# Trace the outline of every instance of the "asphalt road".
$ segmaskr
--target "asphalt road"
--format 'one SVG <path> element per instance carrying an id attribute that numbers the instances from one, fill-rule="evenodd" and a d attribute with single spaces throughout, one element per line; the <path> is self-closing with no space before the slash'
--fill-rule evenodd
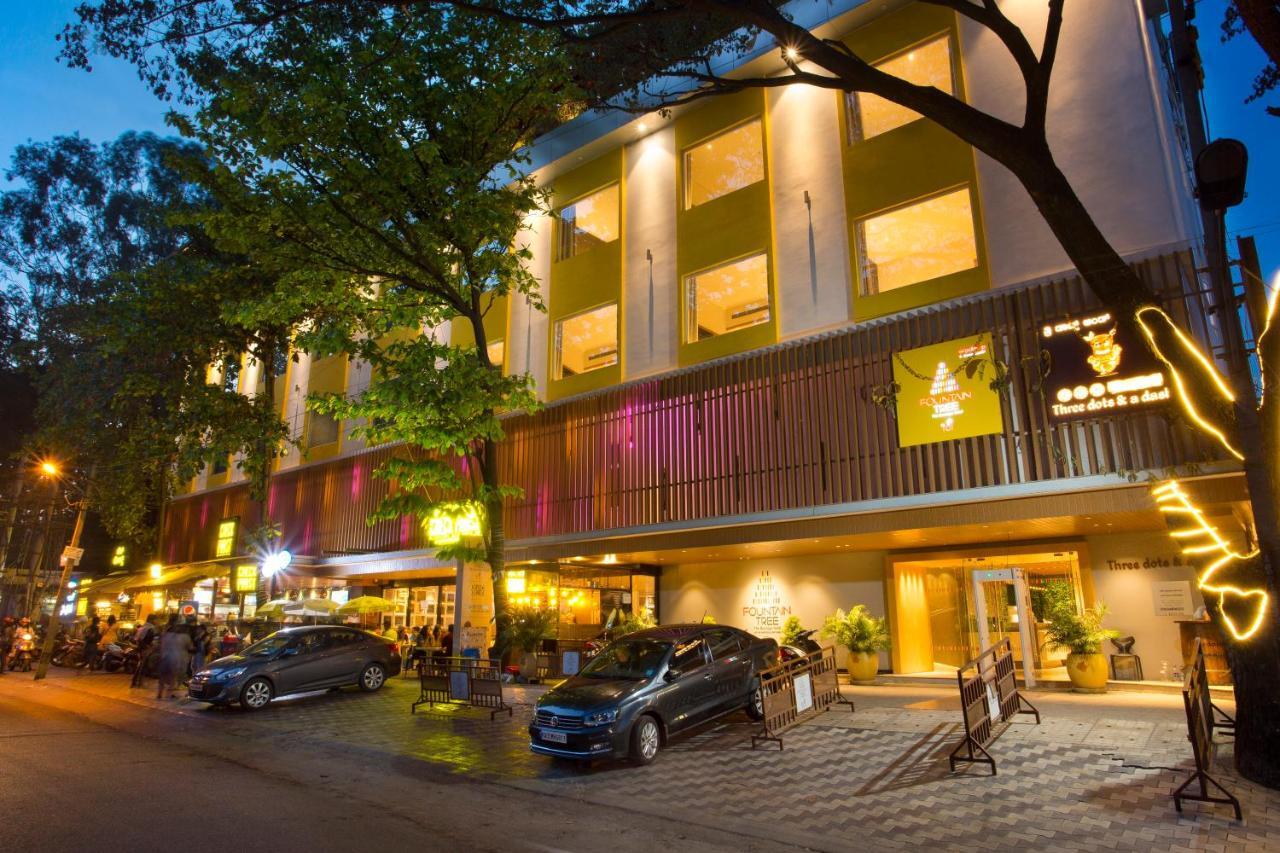
<path id="1" fill-rule="evenodd" d="M 6 676 L 0 683 L 0 851 L 220 851 L 436 851 L 607 851 L 621 853 L 666 849 L 689 853 L 782 849 L 756 840 L 618 810 L 605 811 L 573 801 L 496 785 L 433 777 L 414 762 L 392 767 L 348 754 L 299 754 L 219 735 L 203 721 L 188 721 L 110 700 L 67 695 Z"/>

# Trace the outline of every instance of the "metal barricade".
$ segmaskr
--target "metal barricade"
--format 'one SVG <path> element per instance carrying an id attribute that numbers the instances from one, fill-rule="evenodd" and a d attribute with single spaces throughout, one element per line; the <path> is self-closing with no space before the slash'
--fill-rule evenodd
<path id="1" fill-rule="evenodd" d="M 1033 714 L 1038 725 L 1040 718 L 1039 712 L 1017 689 L 1015 669 L 1010 638 L 1004 638 L 956 670 L 964 724 L 964 736 L 961 742 L 949 755 L 950 770 L 954 773 L 957 761 L 988 764 L 994 777 L 997 773 L 995 761 L 987 749 L 1002 732 L 996 729 L 995 722 L 1010 720 L 1016 714 Z"/>
<path id="2" fill-rule="evenodd" d="M 848 704 L 852 713 L 854 709 L 852 701 L 843 698 L 839 690 L 834 649 L 826 647 L 801 660 L 784 662 L 762 671 L 759 675 L 763 714 L 761 732 L 752 735 L 752 749 L 762 742 L 773 742 L 783 749 L 782 735 L 792 728 L 825 712 L 834 704 Z"/>
<path id="3" fill-rule="evenodd" d="M 1196 770 L 1172 794 L 1176 810 L 1181 813 L 1183 800 L 1232 805 L 1236 821 L 1243 820 L 1240 801 L 1209 774 L 1212 764 L 1214 747 L 1213 736 L 1215 727 L 1230 728 L 1234 733 L 1234 721 L 1212 702 L 1209 687 L 1209 680 L 1201 638 L 1195 638 L 1191 660 L 1184 680 L 1183 695 L 1189 739 L 1192 745 Z M 1184 793 L 1194 783 L 1198 784 L 1198 793 Z M 1214 796 L 1210 791 L 1211 786 L 1224 796 Z M 1215 713 L 1222 715 L 1222 720 L 1215 719 Z"/>
<path id="4" fill-rule="evenodd" d="M 411 706 L 411 713 L 415 713 L 419 705 L 457 704 L 490 710 L 491 721 L 498 713 L 505 711 L 511 717 L 512 709 L 505 701 L 500 661 L 465 657 L 436 657 L 419 665 L 420 696 Z"/>

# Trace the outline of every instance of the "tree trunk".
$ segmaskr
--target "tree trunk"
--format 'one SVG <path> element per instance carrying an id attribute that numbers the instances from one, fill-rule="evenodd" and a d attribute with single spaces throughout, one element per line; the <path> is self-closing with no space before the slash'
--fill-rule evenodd
<path id="1" fill-rule="evenodd" d="M 507 648 L 510 623 L 509 608 L 505 583 L 505 537 L 502 499 L 497 494 L 499 479 L 497 460 L 497 443 L 490 439 L 486 439 L 483 446 L 482 477 L 490 496 L 486 501 L 488 536 L 486 554 L 491 574 L 494 605 L 494 618 L 497 635 L 495 644 L 498 649 L 503 651 Z"/>
<path id="2" fill-rule="evenodd" d="M 1245 642 L 1228 642 L 1228 655 L 1235 687 L 1236 709 L 1236 730 L 1234 753 L 1236 770 L 1245 778 L 1271 788 L 1280 788 L 1280 688 L 1280 637 L 1275 618 L 1275 596 L 1273 591 L 1268 617 L 1259 632 Z M 1264 552 L 1265 562 L 1273 566 L 1280 554 Z"/>

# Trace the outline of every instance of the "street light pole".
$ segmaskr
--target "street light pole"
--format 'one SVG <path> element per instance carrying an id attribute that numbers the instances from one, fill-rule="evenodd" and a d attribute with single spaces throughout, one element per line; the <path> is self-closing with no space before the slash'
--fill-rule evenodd
<path id="1" fill-rule="evenodd" d="M 55 627 L 59 618 L 59 613 L 65 599 L 72 570 L 79 558 L 73 560 L 65 552 L 62 561 L 62 570 L 53 608 L 47 620 L 43 645 L 34 678 L 39 681 L 46 677 L 50 664 L 55 642 Z M 87 493 L 80 496 L 77 514 L 69 547 L 77 550 L 84 527 L 88 501 Z M 91 469 L 89 477 L 90 482 L 94 473 Z"/>

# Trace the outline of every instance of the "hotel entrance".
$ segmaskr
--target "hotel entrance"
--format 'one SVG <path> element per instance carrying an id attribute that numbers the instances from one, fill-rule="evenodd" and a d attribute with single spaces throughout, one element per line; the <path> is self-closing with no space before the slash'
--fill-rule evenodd
<path id="1" fill-rule="evenodd" d="M 978 613 L 985 613 L 987 640 L 993 644 L 1009 638 L 1019 667 L 1028 656 L 1037 675 L 1053 677 L 1063 665 L 1067 650 L 1055 648 L 1046 639 L 1043 610 L 1044 590 L 1050 582 L 1061 580 L 1070 584 L 1081 607 L 1093 599 L 1091 584 L 1081 576 L 1081 547 L 1050 550 L 1028 550 L 1024 553 L 959 553 L 908 555 L 888 558 L 893 672 L 900 674 L 949 676 L 980 651 Z M 1020 570 L 1029 594 L 1027 605 L 1019 609 L 1011 570 Z M 1019 610 L 1028 611 L 1032 623 L 1024 636 Z M 974 598 L 982 595 L 981 607 Z"/>

